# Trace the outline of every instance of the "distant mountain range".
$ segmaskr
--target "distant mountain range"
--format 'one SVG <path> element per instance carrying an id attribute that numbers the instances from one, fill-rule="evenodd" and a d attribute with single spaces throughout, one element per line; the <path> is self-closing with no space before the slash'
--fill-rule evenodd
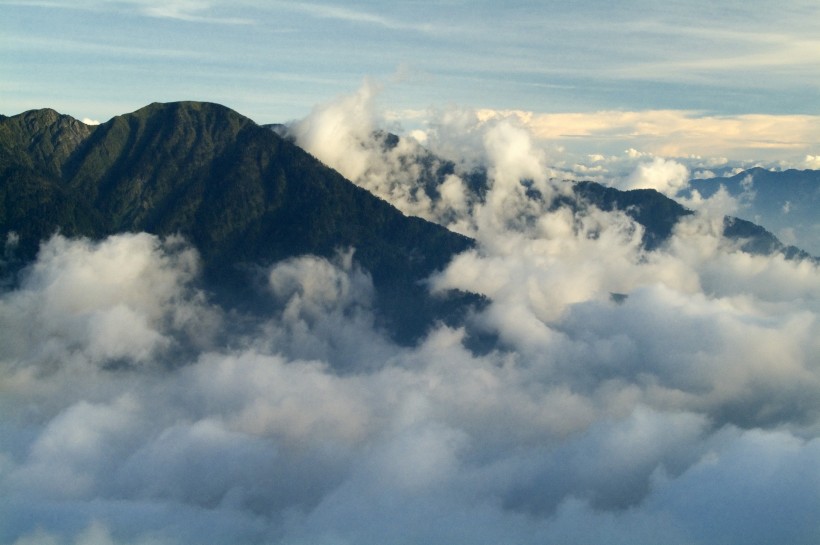
<path id="1" fill-rule="evenodd" d="M 30 111 L 12 117 L 0 116 L 0 234 L 6 275 L 33 259 L 41 242 L 56 232 L 99 239 L 115 233 L 144 231 L 161 236 L 182 234 L 202 255 L 205 280 L 216 293 L 226 293 L 252 303 L 249 274 L 282 259 L 308 253 L 331 257 L 338 249 L 355 248 L 355 260 L 371 273 L 377 293 L 377 310 L 396 339 L 409 342 L 419 337 L 434 320 L 456 320 L 471 306 L 483 303 L 477 295 L 455 293 L 446 298 L 429 296 L 422 280 L 444 267 L 454 255 L 474 245 L 472 240 L 427 221 L 404 215 L 386 202 L 361 189 L 279 134 L 225 107 L 212 103 L 181 102 L 151 105 L 93 127 L 49 109 Z M 644 244 L 650 250 L 664 243 L 678 219 L 692 212 L 653 190 L 620 191 L 590 182 L 574 184 L 575 197 L 557 201 L 554 206 L 597 206 L 605 210 L 621 209 L 645 227 Z M 747 221 L 727 219 L 727 235 L 747 238 L 746 250 L 760 252 L 782 251 L 790 256 L 806 256 L 795 248 L 788 248 L 764 229 Z M 485 179 L 480 173 L 472 173 L 472 186 L 479 196 Z M 425 183 L 431 186 L 450 169 L 440 167 Z M 791 206 L 797 211 L 804 203 L 795 201 Z"/>
<path id="2" fill-rule="evenodd" d="M 689 185 L 706 197 L 713 195 L 721 186 L 725 187 L 729 194 L 739 199 L 742 208 L 736 213 L 739 217 L 757 224 L 776 234 L 778 238 L 789 244 L 794 244 L 816 256 L 820 256 L 820 170 L 798 170 L 772 171 L 761 168 L 753 168 L 731 176 L 692 180 Z"/>

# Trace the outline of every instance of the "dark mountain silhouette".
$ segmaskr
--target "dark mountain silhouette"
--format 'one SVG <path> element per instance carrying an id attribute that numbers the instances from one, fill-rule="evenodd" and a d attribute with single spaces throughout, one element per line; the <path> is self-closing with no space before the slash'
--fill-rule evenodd
<path id="1" fill-rule="evenodd" d="M 91 205 L 83 199 L 76 198 L 73 191 L 64 183 L 63 168 L 82 142 L 93 132 L 93 128 L 68 116 L 47 109 L 27 112 L 13 117 L 0 116 L 0 234 L 4 243 L 9 233 L 15 233 L 20 237 L 15 242 L 16 249 L 23 259 L 30 259 L 35 254 L 41 240 L 53 234 L 58 228 L 68 235 L 92 235 L 98 222 L 98 215 Z"/>
<path id="2" fill-rule="evenodd" d="M 356 248 L 355 259 L 371 273 L 378 293 L 377 305 L 389 327 L 400 339 L 409 340 L 421 334 L 434 318 L 445 318 L 475 298 L 464 295 L 443 299 L 428 297 L 420 281 L 446 265 L 451 256 L 469 247 L 473 241 L 424 220 L 405 216 L 385 202 L 354 185 L 293 144 L 235 112 L 215 104 L 186 102 L 151 105 L 93 128 L 47 109 L 0 119 L 0 236 L 17 233 L 17 254 L 23 261 L 33 259 L 40 241 L 59 230 L 62 234 L 100 238 L 119 232 L 144 231 L 162 236 L 181 234 L 191 241 L 202 255 L 206 279 L 213 285 L 230 286 L 238 290 L 248 282 L 241 270 L 308 253 L 330 257 L 339 249 Z"/>
<path id="3" fill-rule="evenodd" d="M 574 184 L 573 189 L 578 201 L 567 204 L 577 207 L 579 202 L 592 204 L 605 211 L 621 210 L 646 228 L 643 235 L 644 246 L 650 250 L 656 249 L 668 239 L 676 223 L 683 217 L 694 213 L 676 201 L 654 190 L 648 189 L 641 189 L 622 191 L 591 182 L 581 182 Z M 781 254 L 790 259 L 813 259 L 810 254 L 794 246 L 784 244 L 773 234 L 755 223 L 737 217 L 725 216 L 723 237 L 740 242 L 740 249 L 748 253 L 759 255 Z"/>
<path id="4" fill-rule="evenodd" d="M 656 249 L 669 238 L 676 223 L 683 217 L 693 213 L 677 202 L 652 189 L 640 189 L 623 191 L 592 182 L 578 182 L 573 185 L 576 201 L 566 203 L 577 208 L 579 203 L 591 204 L 605 211 L 622 210 L 635 221 L 644 226 L 643 243 L 646 248 L 650 250 Z"/>
<path id="5" fill-rule="evenodd" d="M 417 339 L 436 320 L 457 320 L 473 305 L 483 304 L 477 295 L 453 293 L 446 297 L 430 297 L 422 280 L 446 265 L 453 255 L 472 246 L 474 241 L 421 219 L 405 216 L 388 203 L 359 188 L 282 136 L 283 127 L 262 126 L 225 107 L 212 103 L 182 102 L 163 104 L 156 103 L 93 127 L 46 108 L 10 117 L 0 116 L 0 235 L 6 272 L 33 260 L 41 241 L 56 233 L 100 239 L 115 233 L 143 231 L 161 236 L 182 234 L 202 255 L 205 283 L 218 296 L 250 305 L 257 299 L 248 275 L 281 259 L 307 254 L 331 257 L 340 249 L 355 248 L 355 260 L 371 273 L 377 293 L 376 311 L 396 339 L 407 342 Z M 691 211 L 653 190 L 621 191 L 590 182 L 574 183 L 575 198 L 556 201 L 553 206 L 596 206 L 604 210 L 623 210 L 646 228 L 643 242 L 649 250 L 659 247 L 669 236 L 676 222 Z M 774 236 L 754 224 L 729 218 L 726 234 L 747 240 L 747 251 L 764 252 L 781 251 L 793 256 L 803 255 L 782 245 Z M 435 195 L 438 181 L 456 170 L 456 165 L 429 155 L 420 181 L 428 194 Z M 484 170 L 465 174 L 476 199 L 483 199 L 487 181 Z M 396 146 L 396 136 L 383 133 L 385 146 Z"/>

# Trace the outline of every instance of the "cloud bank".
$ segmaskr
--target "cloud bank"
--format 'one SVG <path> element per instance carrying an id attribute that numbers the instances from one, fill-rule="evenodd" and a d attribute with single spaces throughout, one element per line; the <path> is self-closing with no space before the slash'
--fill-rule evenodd
<path id="1" fill-rule="evenodd" d="M 820 372 L 820 273 L 816 264 L 743 253 L 721 236 L 723 210 L 732 204 L 725 193 L 699 203 L 698 211 L 678 225 L 667 245 L 650 253 L 641 248 L 641 228 L 622 213 L 549 206 L 554 198 L 569 195 L 550 167 L 549 155 L 520 124 L 507 120 L 480 123 L 458 113 L 425 134 L 431 149 L 468 151 L 456 165 L 484 164 L 489 181 L 483 198 L 474 197 L 463 170 L 455 169 L 434 192 L 411 182 L 432 165 L 416 141 L 385 146 L 384 135 L 373 137 L 375 114 L 359 94 L 341 106 L 326 105 L 295 129 L 300 141 L 330 164 L 401 207 L 473 235 L 479 243 L 430 280 L 431 291 L 457 288 L 483 294 L 491 303 L 458 327 L 435 326 L 416 346 L 398 346 L 382 333 L 373 311 L 375 294 L 368 272 L 357 265 L 355 249 L 342 250 L 333 260 L 304 256 L 272 265 L 258 295 L 271 309 L 266 315 L 239 316 L 216 305 L 199 285 L 197 253 L 183 241 L 138 234 L 115 236 L 99 243 L 55 237 L 43 244 L 36 262 L 0 298 L 0 542 L 15 544 L 237 544 L 530 543 L 814 544 L 820 531 Z M 678 167 L 642 157 L 666 175 L 667 188 L 674 189 Z M 478 335 L 498 340 L 482 350 L 470 341 Z M 324 139 L 323 123 L 337 127 L 334 138 Z"/>
<path id="2" fill-rule="evenodd" d="M 618 154 L 627 149 L 636 149 L 656 156 L 683 158 L 728 158 L 734 161 L 786 161 L 783 166 L 802 167 L 802 163 L 811 161 L 807 156 L 815 153 L 819 136 L 817 116 L 808 115 L 778 115 L 752 114 L 715 116 L 693 111 L 667 110 L 578 112 L 574 113 L 546 113 L 512 110 L 507 111 L 483 109 L 476 112 L 481 119 L 514 118 L 530 128 L 537 138 L 558 143 L 576 152 Z"/>

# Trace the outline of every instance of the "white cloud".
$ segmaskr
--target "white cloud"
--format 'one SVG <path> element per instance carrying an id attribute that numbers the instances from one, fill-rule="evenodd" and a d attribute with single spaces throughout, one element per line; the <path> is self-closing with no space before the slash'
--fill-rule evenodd
<path id="1" fill-rule="evenodd" d="M 165 1 L 147 0 L 131 0 L 132 4 L 138 7 L 142 13 L 150 17 L 165 18 L 188 22 L 216 24 L 243 25 L 253 24 L 253 20 L 245 18 L 218 15 L 214 13 L 216 5 L 211 0 L 169 0 Z"/>
<path id="2" fill-rule="evenodd" d="M 333 5 L 328 3 L 295 2 L 277 2 L 278 6 L 291 10 L 300 11 L 316 17 L 330 19 L 345 22 L 379 26 L 392 30 L 411 30 L 421 32 L 430 32 L 436 28 L 432 23 L 415 23 L 389 17 L 374 12 Z"/>
<path id="3" fill-rule="evenodd" d="M 137 363 L 150 361 L 154 353 L 170 346 L 172 339 L 164 333 L 167 326 L 189 332 L 192 339 L 207 335 L 207 330 L 213 318 L 208 308 L 193 301 L 196 310 L 177 304 L 179 296 L 198 272 L 198 259 L 194 251 L 177 240 L 171 239 L 163 243 L 145 234 L 125 235 L 96 244 L 86 240 L 72 241 L 57 235 L 42 246 L 38 260 L 23 283 L 23 289 L 0 301 L 0 316 L 4 323 L 3 340 L 7 359 L 35 357 L 45 366 L 55 364 L 67 349 L 78 365 L 83 362 L 102 365 L 122 358 Z"/>
<path id="4" fill-rule="evenodd" d="M 815 474 L 819 409 L 814 399 L 820 380 L 811 358 L 819 350 L 817 266 L 721 250 L 716 234 L 693 227 L 679 229 L 668 251 L 644 255 L 624 216 L 601 213 L 583 218 L 551 211 L 525 237 L 520 226 L 505 226 L 508 245 L 492 244 L 460 257 L 439 281 L 488 294 L 492 304 L 471 326 L 500 334 L 502 345 L 481 356 L 467 350 L 464 329 L 437 328 L 416 347 L 397 347 L 374 330 L 369 308 L 373 289 L 349 252 L 329 261 L 307 256 L 278 264 L 270 270 L 270 290 L 278 309 L 228 339 L 228 345 L 191 352 L 173 365 L 163 364 L 163 351 L 149 352 L 156 365 L 106 369 L 72 365 L 70 358 L 56 358 L 47 373 L 34 349 L 43 338 L 2 338 L 5 359 L 0 373 L 4 462 L 0 466 L 0 489 L 8 500 L 5 541 L 148 543 L 202 542 L 271 543 L 339 541 L 381 543 L 402 537 L 431 543 L 582 542 L 602 533 L 636 543 L 654 543 L 660 534 L 675 542 L 715 542 L 743 521 L 748 509 L 774 508 L 770 495 L 744 495 L 744 488 L 778 490 L 777 503 L 790 505 L 765 532 L 805 543 L 817 525 L 805 514 L 815 489 L 791 478 Z M 186 287 L 192 270 L 179 248 L 140 234 L 99 244 L 53 240 L 27 275 L 23 289 L 5 294 L 2 302 L 39 301 L 58 286 L 67 292 L 61 308 L 103 308 L 115 301 L 132 301 L 130 309 L 166 339 L 179 339 L 185 332 L 156 316 L 173 316 L 172 306 L 202 308 L 196 292 Z M 717 482 L 721 497 L 732 498 L 710 532 L 697 523 Z M 344 337 L 361 347 L 305 359 L 298 355 L 308 345 L 340 346 Z M 109 280 L 118 290 L 99 289 L 94 270 L 104 274 L 109 261 L 123 267 Z M 66 352 L 89 353 L 102 340 L 80 335 Z M 39 527 L 30 522 L 39 505 L 50 505 L 49 522 Z M 58 310 L 53 303 L 29 312 L 41 322 Z M 687 251 L 712 237 L 717 241 L 711 251 Z M 436 513 L 447 515 L 446 524 L 419 524 Z M 629 294 L 620 304 L 609 300 L 612 291 Z"/>
<path id="5" fill-rule="evenodd" d="M 680 192 L 688 188 L 690 175 L 689 170 L 683 165 L 674 161 L 655 157 L 651 163 L 640 163 L 636 169 L 624 182 L 622 186 L 625 190 L 636 189 L 653 189 L 670 197 L 674 197 Z"/>
<path id="6" fill-rule="evenodd" d="M 442 162 L 420 146 L 419 139 L 427 139 L 426 133 L 417 133 L 416 138 L 404 138 L 390 144 L 385 133 L 377 131 L 379 117 L 376 101 L 382 87 L 371 80 L 366 80 L 356 92 L 315 108 L 308 117 L 292 124 L 288 129 L 299 145 L 355 183 L 391 203 L 405 213 L 443 222 L 443 217 L 463 218 L 469 205 L 462 180 L 457 176 L 451 176 L 445 185 L 440 188 L 437 195 L 444 198 L 434 205 L 425 185 L 425 177 L 433 176 Z"/>

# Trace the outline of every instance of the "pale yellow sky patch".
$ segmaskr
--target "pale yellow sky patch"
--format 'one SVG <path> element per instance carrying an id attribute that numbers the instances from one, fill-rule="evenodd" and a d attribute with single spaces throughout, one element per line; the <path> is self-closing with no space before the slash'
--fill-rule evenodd
<path id="1" fill-rule="evenodd" d="M 611 144 L 623 143 L 623 149 L 633 148 L 660 156 L 675 157 L 700 156 L 725 156 L 735 158 L 766 158 L 767 152 L 776 152 L 780 158 L 785 152 L 801 158 L 817 155 L 820 150 L 820 116 L 808 115 L 776 115 L 754 114 L 731 116 L 712 116 L 684 110 L 607 111 L 584 113 L 539 113 L 513 110 L 499 111 L 485 109 L 476 113 L 481 121 L 497 118 L 514 118 L 529 128 L 537 138 L 548 140 L 578 139 Z"/>

